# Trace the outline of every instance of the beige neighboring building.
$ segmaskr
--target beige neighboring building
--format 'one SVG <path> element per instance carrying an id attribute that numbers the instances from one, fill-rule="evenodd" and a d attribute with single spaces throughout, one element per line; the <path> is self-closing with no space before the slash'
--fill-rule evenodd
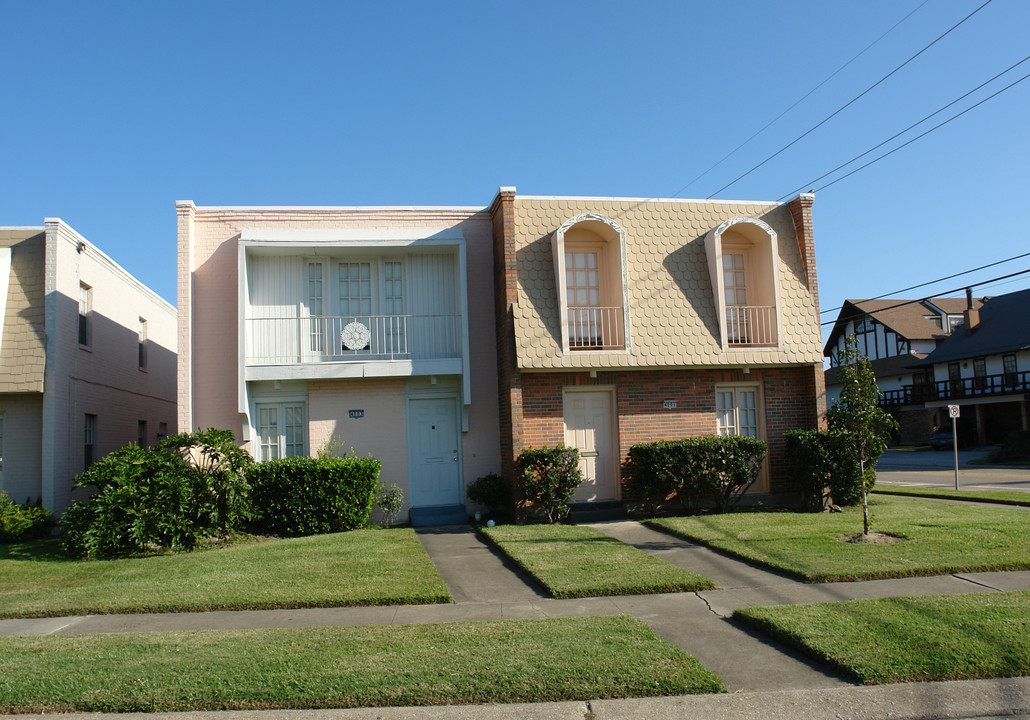
<path id="1" fill-rule="evenodd" d="M 129 443 L 154 444 L 162 435 L 176 432 L 175 309 L 61 220 L 48 218 L 41 227 L 0 227 L 0 488 L 20 503 L 42 499 L 43 505 L 59 514 L 69 505 L 74 478 L 92 461 Z"/>
<path id="2" fill-rule="evenodd" d="M 492 223 L 485 207 L 196 207 L 192 201 L 177 202 L 179 257 L 179 426 L 231 428 L 241 444 L 260 460 L 315 453 L 331 441 L 382 461 L 381 480 L 405 490 L 404 521 L 411 507 L 429 517 L 425 522 L 466 521 L 465 486 L 500 467 L 493 301 Z"/>

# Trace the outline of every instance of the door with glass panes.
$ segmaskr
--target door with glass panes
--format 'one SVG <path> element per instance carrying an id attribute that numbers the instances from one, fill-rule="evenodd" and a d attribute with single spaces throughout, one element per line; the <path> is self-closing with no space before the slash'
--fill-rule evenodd
<path id="1" fill-rule="evenodd" d="M 257 424 L 259 440 L 258 454 L 261 461 L 305 455 L 305 415 L 303 403 L 271 403 L 257 405 Z"/>
<path id="2" fill-rule="evenodd" d="M 716 388 L 717 435 L 739 435 L 759 439 L 764 435 L 760 422 L 760 394 L 757 386 L 725 386 Z M 764 462 L 759 476 L 748 492 L 768 492 L 768 481 L 766 468 Z"/>

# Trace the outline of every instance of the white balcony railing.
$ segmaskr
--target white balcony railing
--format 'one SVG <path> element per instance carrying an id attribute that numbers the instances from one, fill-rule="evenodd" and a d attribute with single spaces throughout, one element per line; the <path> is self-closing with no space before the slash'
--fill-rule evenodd
<path id="1" fill-rule="evenodd" d="M 726 306 L 726 317 L 727 344 L 732 347 L 752 347 L 777 346 L 777 337 L 776 308 L 772 306 Z"/>
<path id="2" fill-rule="evenodd" d="M 360 362 L 372 360 L 413 360 L 461 358 L 461 315 L 366 315 L 362 316 L 329 316 L 250 318 L 245 320 L 245 361 L 247 365 L 274 365 L 328 362 Z"/>
<path id="3" fill-rule="evenodd" d="M 568 325 L 569 347 L 574 350 L 605 350 L 625 348 L 623 309 L 619 307 L 602 307 L 589 306 L 585 307 L 568 307 Z"/>

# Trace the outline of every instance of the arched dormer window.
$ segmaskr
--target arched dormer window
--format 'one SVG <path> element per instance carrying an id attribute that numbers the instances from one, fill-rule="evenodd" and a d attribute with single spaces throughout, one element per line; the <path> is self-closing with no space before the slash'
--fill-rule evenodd
<path id="1" fill-rule="evenodd" d="M 600 214 L 584 213 L 569 219 L 556 230 L 552 237 L 552 251 L 560 310 L 563 352 L 604 351 L 628 351 L 630 347 L 625 231 L 613 220 Z"/>
<path id="2" fill-rule="evenodd" d="M 768 224 L 754 217 L 738 216 L 722 223 L 705 236 L 705 246 L 719 320 L 722 348 L 726 350 L 762 347 L 778 347 L 781 334 L 780 290 L 777 234 Z"/>

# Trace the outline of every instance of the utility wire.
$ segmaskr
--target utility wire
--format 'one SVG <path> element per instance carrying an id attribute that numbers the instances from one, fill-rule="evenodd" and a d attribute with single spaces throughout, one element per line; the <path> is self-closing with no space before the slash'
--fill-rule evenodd
<path id="1" fill-rule="evenodd" d="M 984 269 L 1030 256 L 1030 252 L 1022 254 L 987 264 L 982 266 L 904 288 L 900 290 L 887 293 L 871 298 L 864 298 L 862 301 L 876 300 L 885 298 L 915 289 L 923 287 L 964 275 L 979 271 Z M 843 306 L 821 311 L 820 314 L 825 314 L 839 312 Z"/>
<path id="2" fill-rule="evenodd" d="M 884 38 L 916 12 L 930 1 L 924 0 L 920 4 L 878 37 L 853 57 L 838 68 L 803 96 L 711 166 L 669 197 L 677 197 L 694 184 L 732 156 L 805 100 Z"/>
<path id="3" fill-rule="evenodd" d="M 1023 275 L 1030 273 L 1030 269 L 1028 269 L 975 283 L 968 284 L 960 287 L 945 291 L 941 294 L 955 293 L 968 288 L 972 288 Z M 912 304 L 919 303 L 933 299 L 933 295 L 918 299 L 902 301 L 896 304 L 880 308 L 876 308 L 875 312 L 881 312 Z M 821 322 L 821 326 L 835 325 L 838 320 Z M 845 321 L 853 319 L 859 316 L 856 314 L 845 319 Z"/>
<path id="4" fill-rule="evenodd" d="M 983 104 L 1025 80 L 1030 77 L 1030 72 L 1021 78 L 982 100 L 897 147 L 836 179 L 818 188 L 815 192 L 823 190 L 870 166 L 907 146 Z"/>
<path id="5" fill-rule="evenodd" d="M 904 62 L 844 105 L 839 108 L 814 126 L 767 158 L 710 195 L 705 199 L 711 199 L 716 195 L 727 189 L 760 168 L 810 134 L 834 117 L 866 95 L 921 55 L 989 4 L 992 0 L 986 0 L 985 2 L 965 17 Z"/>
<path id="6" fill-rule="evenodd" d="M 856 161 L 880 148 L 959 102 L 1030 59 L 1030 54 L 1028 56 L 959 97 L 892 136 L 882 142 L 845 162 L 815 179 L 805 183 L 789 193 L 781 197 L 779 201 L 785 201 L 800 192 L 806 187 L 811 187 L 818 182 Z"/>

